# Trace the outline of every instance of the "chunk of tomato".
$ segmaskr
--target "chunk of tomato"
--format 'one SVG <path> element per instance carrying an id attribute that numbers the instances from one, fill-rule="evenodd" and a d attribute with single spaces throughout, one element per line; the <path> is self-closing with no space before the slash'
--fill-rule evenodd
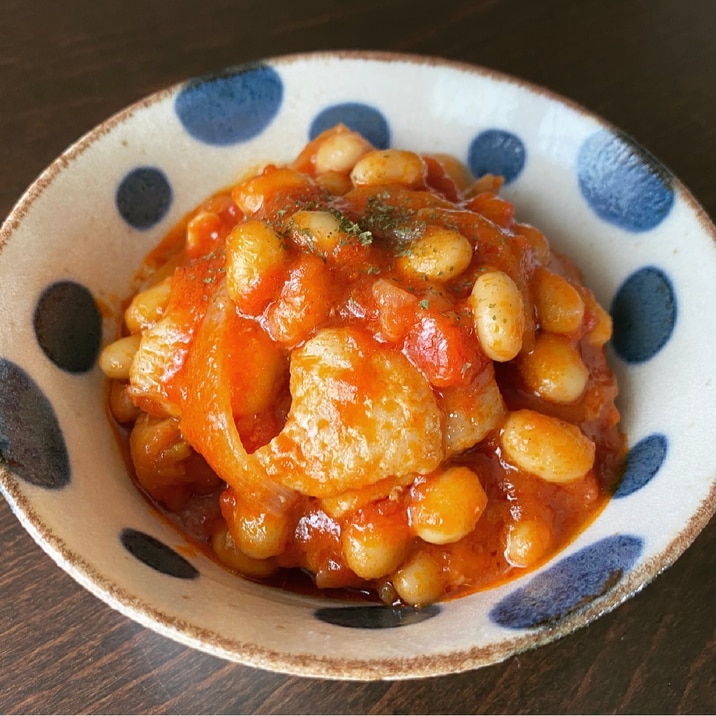
<path id="1" fill-rule="evenodd" d="M 422 315 L 418 314 L 414 323 L 405 338 L 403 350 L 407 357 L 423 374 L 434 387 L 445 387 L 466 384 L 471 381 L 482 366 L 484 361 L 475 338 L 468 329 L 458 324 L 458 320 L 449 315 L 425 310 Z"/>

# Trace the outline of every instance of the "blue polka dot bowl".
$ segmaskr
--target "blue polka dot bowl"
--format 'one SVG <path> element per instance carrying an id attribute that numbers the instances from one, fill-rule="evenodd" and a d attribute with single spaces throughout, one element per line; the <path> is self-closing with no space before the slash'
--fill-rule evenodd
<path id="1" fill-rule="evenodd" d="M 19 519 L 44 550 L 82 585 L 121 613 L 175 640 L 230 660 L 293 674 L 365 680 L 428 676 L 477 668 L 565 635 L 619 605 L 675 560 L 713 515 L 716 503 L 716 455 L 705 427 L 716 424 L 716 234 L 706 215 L 675 177 L 632 139 L 575 105 L 538 88 L 487 70 L 429 58 L 359 53 L 321 53 L 268 60 L 169 88 L 123 111 L 83 137 L 51 165 L 26 192 L 1 229 L 0 242 L 0 439 L 2 492 Z M 454 154 L 477 174 L 496 173 L 505 176 L 504 195 L 515 203 L 520 220 L 534 224 L 582 266 L 587 283 L 612 314 L 615 328 L 609 351 L 621 385 L 619 404 L 631 448 L 622 484 L 600 517 L 551 563 L 504 586 L 420 610 L 370 606 L 284 592 L 237 578 L 204 556 L 156 514 L 132 484 L 105 412 L 103 377 L 97 366 L 98 351 L 115 336 L 117 311 L 144 256 L 183 214 L 209 195 L 265 163 L 290 161 L 311 137 L 340 120 L 378 145 Z"/>

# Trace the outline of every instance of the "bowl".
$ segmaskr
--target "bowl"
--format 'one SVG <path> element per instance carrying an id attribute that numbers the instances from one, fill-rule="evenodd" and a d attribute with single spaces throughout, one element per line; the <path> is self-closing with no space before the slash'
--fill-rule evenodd
<path id="1" fill-rule="evenodd" d="M 0 482 L 5 498 L 27 531 L 61 568 L 112 608 L 167 637 L 222 658 L 265 669 L 299 675 L 362 680 L 422 677 L 474 669 L 558 638 L 612 610 L 670 565 L 689 545 L 716 509 L 716 457 L 703 427 L 716 423 L 716 363 L 703 359 L 716 353 L 716 232 L 703 210 L 673 175 L 633 139 L 573 103 L 527 83 L 485 69 L 429 57 L 356 52 L 306 54 L 264 60 L 168 88 L 138 102 L 91 130 L 44 171 L 20 200 L 0 230 L 0 301 L 6 318 L 0 325 Z M 565 550 L 537 570 L 505 585 L 421 609 L 354 603 L 284 591 L 238 578 L 202 554 L 150 507 L 131 482 L 103 403 L 104 379 L 96 364 L 99 350 L 115 336 L 117 311 L 144 256 L 189 209 L 266 161 L 287 162 L 316 134 L 339 121 L 361 132 L 377 146 L 454 154 L 478 175 L 489 172 L 505 176 L 504 195 L 516 205 L 519 220 L 534 224 L 584 269 L 585 281 L 614 318 L 614 333 L 608 353 L 620 384 L 619 408 L 630 448 L 623 480 L 606 508 Z"/>

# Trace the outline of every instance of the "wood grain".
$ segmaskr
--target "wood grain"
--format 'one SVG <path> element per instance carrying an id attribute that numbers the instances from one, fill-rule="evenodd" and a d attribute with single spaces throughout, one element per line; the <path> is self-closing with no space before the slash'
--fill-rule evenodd
<path id="1" fill-rule="evenodd" d="M 103 119 L 150 92 L 186 78 L 261 57 L 320 49 L 359 48 L 430 54 L 487 66 L 538 83 L 585 105 L 638 139 L 681 178 L 712 217 L 716 213 L 716 4 L 711 0 L 542 0 L 472 0 L 436 2 L 425 0 L 316 0 L 312 2 L 204 0 L 102 1 L 3 0 L 0 64 L 0 214 L 6 215 L 29 183 L 64 148 Z M 83 590 L 34 544 L 4 502 L 0 502 L 0 713 L 713 713 L 716 709 L 716 526 L 713 520 L 676 564 L 623 606 L 563 640 L 488 668 L 459 675 L 404 682 L 353 683 L 294 678 L 234 665 L 180 646 L 126 619 Z"/>

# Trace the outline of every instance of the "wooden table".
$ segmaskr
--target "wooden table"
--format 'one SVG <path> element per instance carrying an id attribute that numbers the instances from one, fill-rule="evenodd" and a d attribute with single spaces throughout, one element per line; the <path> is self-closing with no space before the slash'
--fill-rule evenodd
<path id="1" fill-rule="evenodd" d="M 201 0 L 66 0 L 2 0 L 0 60 L 0 213 L 5 216 L 33 178 L 74 139 L 111 114 L 148 93 L 191 76 L 266 56 L 321 49 L 377 49 L 436 55 L 491 67 L 539 83 L 588 107 L 639 139 L 683 180 L 712 217 L 716 215 L 716 3 L 712 0 L 359 0 Z M 0 514 L 0 713 L 109 713 L 611 713 L 615 712 L 710 713 L 716 712 L 716 519 L 712 521 L 678 563 L 616 611 L 561 641 L 488 668 L 459 675 L 407 682 L 351 683 L 294 678 L 227 663 L 171 642 L 119 615 L 76 584 L 36 546 L 2 500 Z"/>

